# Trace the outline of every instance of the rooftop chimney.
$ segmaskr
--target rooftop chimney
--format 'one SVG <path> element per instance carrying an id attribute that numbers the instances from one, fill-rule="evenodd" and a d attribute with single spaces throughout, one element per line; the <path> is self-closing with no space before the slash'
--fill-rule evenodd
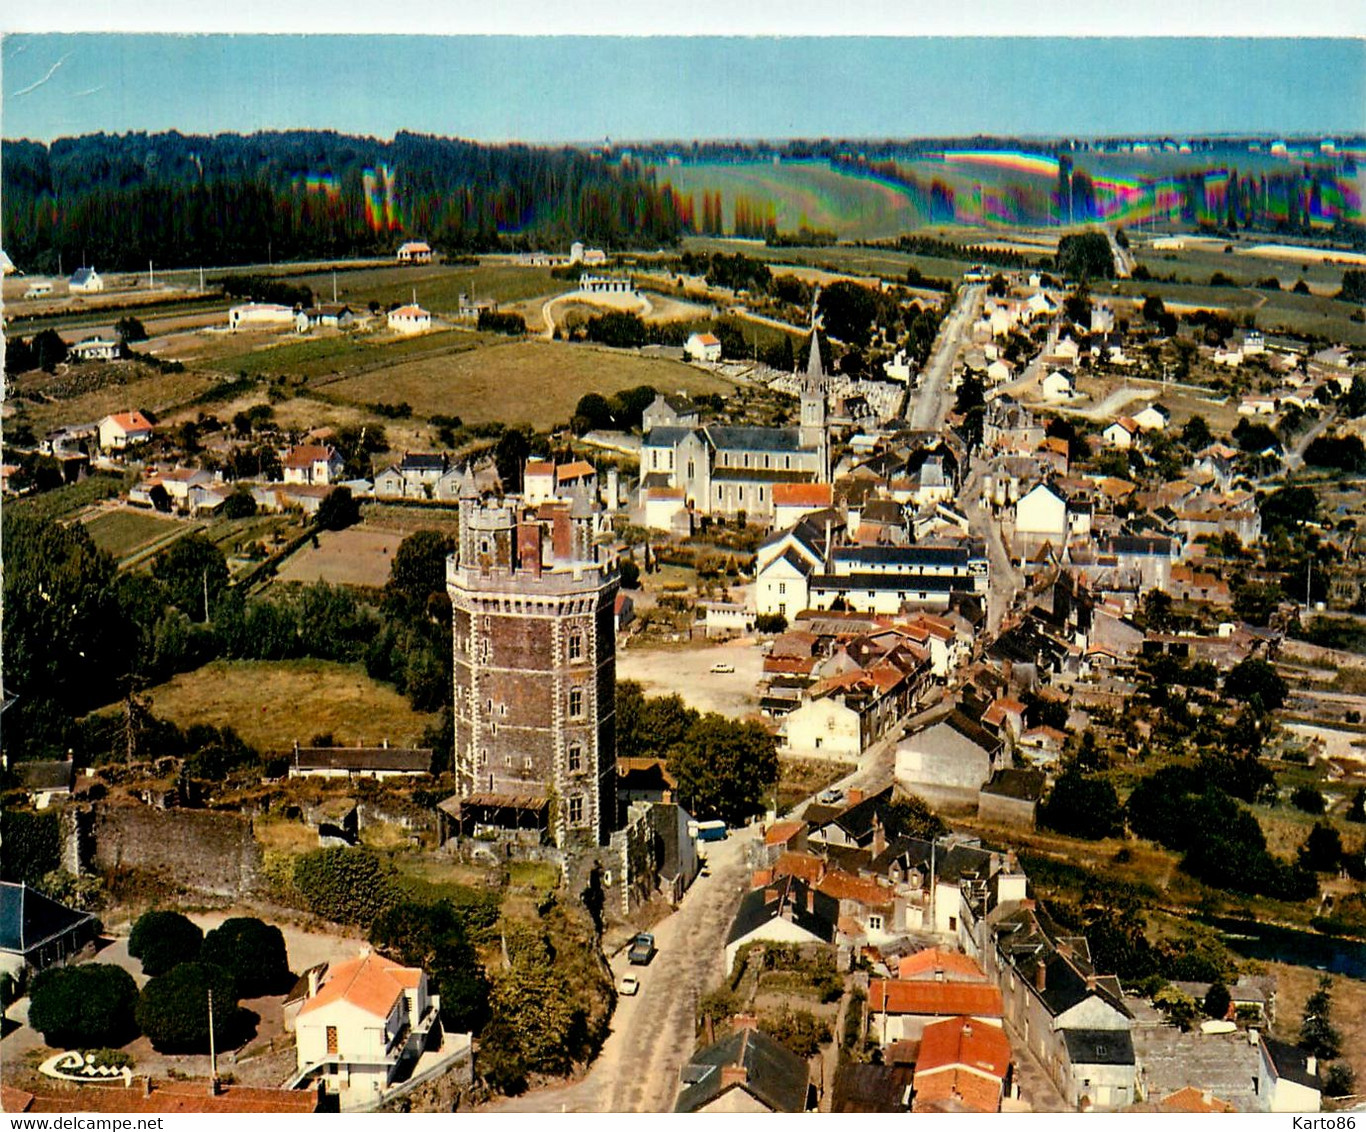
<path id="1" fill-rule="evenodd" d="M 1313 1055 L 1309 1055 L 1306 1059 L 1306 1072 L 1311 1076 L 1317 1074 L 1317 1058 Z"/>
<path id="2" fill-rule="evenodd" d="M 758 1023 L 757 1016 L 750 1014 L 735 1014 L 731 1021 L 732 1027 L 734 1031 L 749 1030 L 757 1031 L 758 1027 Z"/>
<path id="3" fill-rule="evenodd" d="M 748 1084 L 748 1069 L 742 1065 L 727 1065 L 722 1067 L 721 1076 L 722 1087 L 725 1088 L 730 1086 Z"/>
<path id="4" fill-rule="evenodd" d="M 813 887 L 808 887 L 807 892 L 807 912 L 814 915 L 814 899 L 815 891 Z"/>
<path id="5" fill-rule="evenodd" d="M 316 966 L 308 970 L 308 997 L 312 998 L 317 995 L 320 988 L 320 969 Z"/>
<path id="6" fill-rule="evenodd" d="M 152 1093 L 152 1082 L 150 1076 L 144 1076 L 142 1079 L 142 1093 L 144 1097 L 150 1097 Z"/>
<path id="7" fill-rule="evenodd" d="M 1046 966 L 1043 961 L 1039 961 L 1036 967 L 1034 979 L 1036 990 L 1041 993 L 1046 989 Z"/>
<path id="8" fill-rule="evenodd" d="M 864 791 L 860 788 L 850 788 L 847 793 L 848 801 L 851 806 L 861 803 L 864 799 Z"/>
<path id="9" fill-rule="evenodd" d="M 1086 977 L 1086 987 L 1089 992 L 1095 992 L 1097 989 L 1097 979 L 1095 974 L 1088 974 Z"/>

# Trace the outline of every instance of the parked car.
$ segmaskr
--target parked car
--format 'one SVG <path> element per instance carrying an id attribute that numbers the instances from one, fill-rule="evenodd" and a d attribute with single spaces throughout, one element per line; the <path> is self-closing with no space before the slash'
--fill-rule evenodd
<path id="1" fill-rule="evenodd" d="M 620 996 L 633 996 L 637 994 L 639 990 L 640 984 L 638 977 L 633 974 L 627 974 L 619 981 L 617 989 Z"/>
<path id="2" fill-rule="evenodd" d="M 844 790 L 836 788 L 831 788 L 821 792 L 818 796 L 818 801 L 823 804 L 830 805 L 838 804 L 844 797 Z"/>
<path id="3" fill-rule="evenodd" d="M 727 663 L 717 663 L 712 666 L 710 671 L 714 674 L 731 674 L 735 672 L 735 668 L 733 664 Z"/>
<path id="4" fill-rule="evenodd" d="M 628 953 L 628 960 L 631 965 L 648 965 L 656 951 L 653 934 L 646 932 L 641 932 L 635 938 Z"/>

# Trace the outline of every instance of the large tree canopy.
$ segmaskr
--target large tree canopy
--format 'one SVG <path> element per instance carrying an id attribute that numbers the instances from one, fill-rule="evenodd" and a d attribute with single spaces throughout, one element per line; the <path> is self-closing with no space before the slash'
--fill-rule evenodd
<path id="1" fill-rule="evenodd" d="M 669 772 L 676 778 L 683 803 L 696 816 L 703 819 L 720 818 L 731 824 L 738 824 L 763 810 L 767 792 L 778 779 L 778 764 L 775 738 L 760 725 L 750 721 L 736 722 L 716 713 L 707 713 L 690 726 L 685 736 L 671 749 L 668 759 Z"/>

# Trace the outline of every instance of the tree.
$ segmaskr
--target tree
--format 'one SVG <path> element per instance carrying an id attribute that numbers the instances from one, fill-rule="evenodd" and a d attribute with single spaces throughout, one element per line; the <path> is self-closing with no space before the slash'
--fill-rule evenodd
<path id="1" fill-rule="evenodd" d="M 1300 850 L 1300 862 L 1306 868 L 1318 873 L 1336 872 L 1341 865 L 1344 853 L 1340 833 L 1327 822 L 1317 821 Z"/>
<path id="2" fill-rule="evenodd" d="M 250 490 L 244 487 L 238 487 L 225 499 L 222 508 L 222 514 L 229 519 L 249 518 L 255 515 L 257 510 L 257 504 Z"/>
<path id="3" fill-rule="evenodd" d="M 824 287 L 820 293 L 818 307 L 826 332 L 836 338 L 859 347 L 866 347 L 871 339 L 878 308 L 875 294 L 868 287 L 846 280 L 839 280 Z"/>
<path id="4" fill-rule="evenodd" d="M 386 598 L 408 614 L 425 610 L 432 593 L 445 595 L 446 561 L 455 548 L 454 539 L 435 530 L 420 530 L 406 537 L 398 547 L 391 563 L 390 577 L 385 588 Z"/>
<path id="5" fill-rule="evenodd" d="M 933 840 L 948 832 L 948 828 L 942 820 L 920 796 L 912 794 L 895 796 L 883 810 L 881 816 L 885 826 L 885 834 L 889 840 L 901 837 L 911 837 L 924 840 Z"/>
<path id="6" fill-rule="evenodd" d="M 1060 833 L 1092 840 L 1123 835 L 1123 812 L 1113 785 L 1106 779 L 1085 774 L 1074 763 L 1060 775 L 1039 810 L 1039 820 L 1041 824 Z"/>
<path id="7" fill-rule="evenodd" d="M 1322 1060 L 1327 1060 L 1337 1057 L 1341 1051 L 1341 1034 L 1332 1024 L 1332 979 L 1326 974 L 1320 977 L 1316 990 L 1307 998 L 1302 1017 L 1299 1040 L 1300 1048 Z"/>
<path id="8" fill-rule="evenodd" d="M 31 1027 L 42 1034 L 47 1045 L 66 1048 L 115 1047 L 123 1045 L 136 1035 L 135 1009 L 138 999 L 137 985 L 132 976 L 120 967 L 106 964 L 80 964 L 64 967 L 53 967 L 38 973 L 31 986 L 28 1021 Z"/>
<path id="9" fill-rule="evenodd" d="M 1215 981 L 1211 985 L 1203 1000 L 1203 1010 L 1211 1019 L 1220 1020 L 1227 1018 L 1232 1004 L 1231 996 L 1227 987 L 1221 981 Z"/>
<path id="10" fill-rule="evenodd" d="M 1346 820 L 1355 823 L 1366 823 L 1366 787 L 1358 787 L 1354 795 L 1346 815 Z"/>
<path id="11" fill-rule="evenodd" d="M 293 884 L 308 911 L 334 922 L 353 924 L 370 923 L 393 901 L 395 894 L 392 869 L 370 850 L 332 847 L 312 851 L 296 858 L 293 871 Z"/>
<path id="12" fill-rule="evenodd" d="M 135 1015 L 138 1025 L 159 1053 L 207 1053 L 209 1049 L 209 993 L 213 993 L 213 1040 L 219 1050 L 232 1049 L 245 1037 L 251 1017 L 239 1007 L 237 988 L 232 974 L 220 966 L 198 962 L 186 962 L 151 980 L 144 986 L 138 999 Z"/>
<path id="13" fill-rule="evenodd" d="M 1163 1012 L 1168 1023 L 1174 1025 L 1183 1032 L 1189 1031 L 1197 1013 L 1197 1005 L 1194 999 L 1175 987 L 1169 985 L 1162 988 L 1153 998 L 1153 1005 Z"/>
<path id="14" fill-rule="evenodd" d="M 1339 300 L 1360 304 L 1366 304 L 1366 270 L 1350 268 L 1344 271 L 1341 288 L 1338 295 Z"/>
<path id="15" fill-rule="evenodd" d="M 235 980 L 238 993 L 245 998 L 287 992 L 293 980 L 289 965 L 284 937 L 279 928 L 252 917 L 232 917 L 204 937 L 200 955 L 201 962 L 218 966 L 229 972 Z"/>
<path id="16" fill-rule="evenodd" d="M 1182 444 L 1191 452 L 1198 452 L 1209 446 L 1213 438 L 1212 434 L 1207 422 L 1203 416 L 1195 415 L 1188 420 L 1183 428 L 1181 435 Z"/>
<path id="17" fill-rule="evenodd" d="M 120 340 L 124 343 L 131 343 L 145 341 L 148 335 L 141 321 L 133 316 L 129 315 L 121 318 L 115 323 L 115 331 Z"/>
<path id="18" fill-rule="evenodd" d="M 1252 657 L 1244 660 L 1230 670 L 1225 679 L 1224 691 L 1227 696 L 1251 703 L 1256 696 L 1265 711 L 1275 711 L 1282 707 L 1288 693 L 1288 686 L 1272 664 L 1259 658 Z"/>
<path id="19" fill-rule="evenodd" d="M 639 588 L 640 568 L 633 560 L 623 560 L 619 565 L 620 583 L 622 588 L 632 590 Z"/>
<path id="20" fill-rule="evenodd" d="M 358 501 L 354 499 L 349 488 L 340 485 L 331 491 L 322 499 L 315 517 L 315 521 L 318 527 L 325 530 L 340 531 L 358 522 L 360 518 L 360 510 Z"/>
<path id="21" fill-rule="evenodd" d="M 143 973 L 152 977 L 164 974 L 179 963 L 195 960 L 199 957 L 204 935 L 201 929 L 181 913 L 167 910 L 150 910 L 138 918 L 130 934 L 128 946 L 129 956 L 141 960 Z"/>
<path id="22" fill-rule="evenodd" d="M 1109 279 L 1114 277 L 1115 271 L 1114 259 L 1107 236 L 1101 231 L 1089 231 L 1061 237 L 1056 256 L 1056 269 L 1068 280 L 1083 282 L 1095 279 Z"/>
<path id="23" fill-rule="evenodd" d="M 494 456 L 495 465 L 504 490 L 511 492 L 520 492 L 523 486 L 522 481 L 525 463 L 530 453 L 530 442 L 525 432 L 519 429 L 509 429 L 501 435 L 495 447 Z"/>
<path id="24" fill-rule="evenodd" d="M 1142 314 L 1144 319 L 1149 322 L 1157 322 L 1166 312 L 1165 304 L 1159 295 L 1145 295 L 1142 307 Z"/>
<path id="25" fill-rule="evenodd" d="M 668 769 L 677 781 L 680 795 L 690 811 L 700 818 L 718 817 L 733 825 L 763 811 L 766 793 L 778 779 L 776 739 L 760 725 L 751 721 L 734 721 L 715 713 L 707 713 L 693 723 L 682 740 L 668 752 Z"/>
<path id="26" fill-rule="evenodd" d="M 152 574 L 165 588 L 168 600 L 193 621 L 204 621 L 211 613 L 229 582 L 229 572 L 223 552 L 201 533 L 197 532 L 177 540 L 154 564 Z"/>
<path id="27" fill-rule="evenodd" d="M 582 395 L 577 404 L 571 422 L 574 433 L 581 436 L 590 431 L 612 428 L 614 423 L 611 406 L 605 397 L 594 392 Z"/>
<path id="28" fill-rule="evenodd" d="M 617 686 L 617 757 L 664 757 L 672 747 L 682 741 L 699 717 L 695 709 L 689 708 L 678 694 L 646 698 L 639 684 L 631 681 L 622 681 Z"/>
<path id="29" fill-rule="evenodd" d="M 65 362 L 68 355 L 68 348 L 65 342 L 55 330 L 47 329 L 36 334 L 31 345 L 32 354 L 37 366 L 48 372 L 53 372 L 58 364 Z"/>
<path id="30" fill-rule="evenodd" d="M 489 989 L 488 979 L 466 934 L 463 922 L 449 901 L 443 900 L 433 905 L 404 900 L 382 911 L 370 929 L 369 940 L 381 953 L 397 962 L 426 971 L 432 984 L 432 992 L 440 996 L 443 1025 L 455 1031 L 480 1031 L 487 1017 Z"/>

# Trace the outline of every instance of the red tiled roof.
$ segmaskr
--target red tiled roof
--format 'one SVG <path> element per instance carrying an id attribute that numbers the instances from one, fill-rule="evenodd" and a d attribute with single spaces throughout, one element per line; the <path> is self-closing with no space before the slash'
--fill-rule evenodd
<path id="1" fill-rule="evenodd" d="M 956 983 L 920 980 L 871 979 L 868 1000 L 870 1010 L 892 1014 L 955 1016 L 959 1015 L 998 1018 L 1004 1013 L 1000 989 L 989 984 Z"/>
<path id="2" fill-rule="evenodd" d="M 388 1016 L 403 989 L 417 986 L 422 973 L 419 969 L 403 967 L 373 952 L 359 958 L 335 965 L 318 993 L 306 1001 L 300 1011 L 301 1016 L 337 1001 L 345 1001 L 374 1016 L 384 1018 Z"/>
<path id="3" fill-rule="evenodd" d="M 590 462 L 580 460 L 563 465 L 556 469 L 557 480 L 562 483 L 566 481 L 593 475 L 596 470 Z"/>
<path id="4" fill-rule="evenodd" d="M 783 845 L 791 841 L 794 837 L 805 829 L 805 822 L 793 820 L 794 821 L 775 822 L 768 830 L 765 835 L 765 845 Z"/>
<path id="5" fill-rule="evenodd" d="M 986 982 L 986 976 L 979 964 L 968 955 L 937 948 L 929 948 L 901 958 L 897 969 L 900 980 L 926 980 L 933 977 L 937 971 L 943 971 L 946 977 L 955 977 L 961 981 L 971 981 Z"/>
<path id="6" fill-rule="evenodd" d="M 1160 1099 L 1157 1105 L 1161 1111 L 1172 1113 L 1231 1113 L 1237 1111 L 1232 1104 L 1194 1086 L 1188 1086 Z"/>
<path id="7" fill-rule="evenodd" d="M 812 483 L 778 483 L 772 487 L 772 502 L 775 507 L 794 506 L 829 507 L 833 498 L 831 485 Z"/>
<path id="8" fill-rule="evenodd" d="M 319 462 L 326 462 L 336 455 L 335 450 L 329 446 L 317 445 L 297 445 L 287 450 L 283 462 L 284 466 L 292 468 L 308 468 Z"/>
<path id="9" fill-rule="evenodd" d="M 249 1087 L 232 1084 L 220 1085 L 218 1093 L 211 1093 L 206 1080 L 154 1082 L 146 1095 L 139 1083 L 127 1088 L 115 1086 L 88 1086 L 33 1096 L 27 1111 L 35 1113 L 135 1113 L 160 1114 L 235 1113 L 247 1114 L 290 1113 L 312 1113 L 317 1111 L 318 1097 L 316 1091 Z M 5 1089 L 5 1110 L 10 1112 L 9 1089 Z"/>
<path id="10" fill-rule="evenodd" d="M 999 1111 L 1001 1084 L 1009 1071 L 1011 1056 L 1009 1043 L 1000 1027 L 959 1017 L 928 1025 L 922 1035 L 915 1076 L 916 1111 L 922 1106 L 950 1099 L 960 1100 L 967 1108 L 987 1112 Z"/>
<path id="11" fill-rule="evenodd" d="M 823 873 L 825 866 L 821 859 L 809 854 L 793 852 L 783 852 L 773 866 L 774 877 L 787 876 L 795 876 L 808 883 L 816 883 Z"/>
<path id="12" fill-rule="evenodd" d="M 841 870 L 836 869 L 828 872 L 821 878 L 817 886 L 818 890 L 838 900 L 849 900 L 868 906 L 877 907 L 889 905 L 894 897 L 893 891 L 870 880 L 865 880 Z"/>
<path id="13" fill-rule="evenodd" d="M 127 432 L 136 431 L 151 431 L 154 427 L 140 411 L 133 410 L 128 412 L 112 414 L 109 419 Z"/>

